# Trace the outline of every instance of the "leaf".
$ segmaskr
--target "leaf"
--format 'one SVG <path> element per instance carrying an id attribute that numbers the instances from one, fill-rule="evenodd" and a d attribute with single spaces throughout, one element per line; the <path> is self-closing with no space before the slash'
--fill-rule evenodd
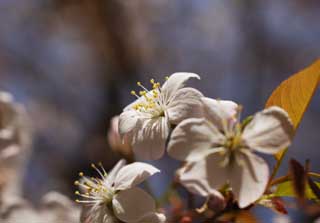
<path id="1" fill-rule="evenodd" d="M 253 214 L 248 211 L 241 211 L 236 217 L 235 223 L 258 223 L 257 219 L 256 218 Z"/>
<path id="2" fill-rule="evenodd" d="M 296 194 L 293 187 L 292 181 L 285 181 L 285 182 L 278 184 L 276 189 L 274 193 L 271 195 L 278 197 L 296 197 Z M 315 194 L 312 191 L 309 185 L 307 185 L 305 193 L 305 197 L 308 199 L 313 200 L 317 200 L 317 198 Z M 320 187 L 320 182 L 313 182 L 319 187 Z"/>
<path id="3" fill-rule="evenodd" d="M 302 201 L 305 197 L 306 186 L 307 176 L 306 172 L 303 166 L 297 161 L 293 159 L 291 159 L 289 163 L 292 180 L 293 185 L 296 196 Z"/>
<path id="4" fill-rule="evenodd" d="M 309 177 L 308 178 L 308 183 L 312 191 L 315 195 L 317 198 L 318 199 L 320 199 L 320 189 L 318 185 Z"/>
<path id="5" fill-rule="evenodd" d="M 309 104 L 319 84 L 320 78 L 320 60 L 318 60 L 310 66 L 299 72 L 293 75 L 289 78 L 281 83 L 273 92 L 267 101 L 266 107 L 274 106 L 278 106 L 282 108 L 287 111 L 293 123 L 295 130 L 298 127 Z M 279 152 L 276 157 L 279 161 L 284 154 L 286 150 Z"/>
<path id="6" fill-rule="evenodd" d="M 219 221 L 213 221 L 216 222 L 226 222 L 243 223 L 259 223 L 259 221 L 257 219 L 250 211 L 246 210 L 243 210 L 239 211 L 233 211 L 225 213 L 217 219 Z"/>
<path id="7" fill-rule="evenodd" d="M 258 201 L 258 205 L 259 204 L 267 208 L 269 208 L 277 213 L 286 214 L 288 214 L 287 210 L 286 210 L 284 202 L 280 197 L 276 197 L 267 195 L 265 195 Z"/>

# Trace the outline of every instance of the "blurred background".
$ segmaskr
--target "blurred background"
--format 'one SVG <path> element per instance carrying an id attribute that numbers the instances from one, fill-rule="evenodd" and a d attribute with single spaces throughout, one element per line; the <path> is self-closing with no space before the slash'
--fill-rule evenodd
<path id="1" fill-rule="evenodd" d="M 71 196 L 74 189 L 73 184 L 79 171 L 89 172 L 90 163 L 102 161 L 106 168 L 110 168 L 121 157 L 110 150 L 107 139 L 110 118 L 120 113 L 125 105 L 134 99 L 130 93 L 137 81 L 145 82 L 152 78 L 162 81 L 164 77 L 178 71 L 196 72 L 202 77 L 201 81 L 190 83 L 209 97 L 233 100 L 244 106 L 243 116 L 251 114 L 263 108 L 268 97 L 277 85 L 292 74 L 307 66 L 320 56 L 320 30 L 319 26 L 320 14 L 320 2 L 315 0 L 236 0 L 232 1 L 198 0 L 135 0 L 0 0 L 0 89 L 11 92 L 17 100 L 25 105 L 31 118 L 34 131 L 33 150 L 27 165 L 24 183 L 24 192 L 26 197 L 36 203 L 47 191 L 55 189 Z M 290 149 L 287 157 L 294 157 L 300 161 L 311 158 L 312 171 L 320 171 L 319 154 L 320 136 L 320 95 L 318 91 L 315 96 L 301 124 L 293 145 Z M 155 165 L 166 167 L 167 179 L 157 178 L 164 186 L 173 173 L 175 162 L 167 158 L 161 161 L 156 161 Z M 282 174 L 287 171 L 286 165 L 281 168 Z"/>

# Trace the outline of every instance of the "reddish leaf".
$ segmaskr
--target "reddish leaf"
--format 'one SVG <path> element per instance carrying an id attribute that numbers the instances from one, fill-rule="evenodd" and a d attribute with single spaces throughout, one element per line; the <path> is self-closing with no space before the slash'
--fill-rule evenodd
<path id="1" fill-rule="evenodd" d="M 305 192 L 306 186 L 307 175 L 303 166 L 297 161 L 293 159 L 291 159 L 289 164 L 292 178 L 293 187 L 298 199 L 302 200 L 300 201 L 304 200 L 305 196 Z"/>

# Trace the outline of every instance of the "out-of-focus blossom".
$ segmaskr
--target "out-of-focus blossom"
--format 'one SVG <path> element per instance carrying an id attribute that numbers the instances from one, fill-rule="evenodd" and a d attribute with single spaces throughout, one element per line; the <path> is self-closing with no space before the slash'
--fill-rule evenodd
<path id="1" fill-rule="evenodd" d="M 146 192 L 136 186 L 154 174 L 159 172 L 159 170 L 151 165 L 139 162 L 126 165 L 124 160 L 120 160 L 108 175 L 101 164 L 101 171 L 93 164 L 92 166 L 99 174 L 101 178 L 92 178 L 84 177 L 82 173 L 78 174 L 83 177 L 78 181 L 75 182 L 83 193 L 76 191 L 76 194 L 83 198 L 77 202 L 88 205 L 83 214 L 81 220 L 82 222 L 97 223 L 115 223 L 120 220 L 124 222 L 133 223 L 160 223 L 165 222 L 165 217 L 163 214 L 157 213 L 154 199 Z"/>
<path id="2" fill-rule="evenodd" d="M 40 206 L 36 208 L 22 198 L 17 198 L 9 203 L 5 203 L 0 206 L 0 222 L 5 223 L 34 223 L 41 222 L 52 223 L 63 222 L 74 223 L 78 223 L 80 218 L 80 209 L 73 204 L 73 202 L 63 195 L 56 192 L 50 192 L 44 196 L 39 205 Z"/>
<path id="3" fill-rule="evenodd" d="M 4 92 L 0 92 L 0 159 L 1 163 L 0 166 L 12 164 L 14 159 L 15 159 L 27 148 L 30 141 L 30 130 L 27 123 L 26 113 L 23 107 L 19 104 L 15 103 L 12 96 L 8 93 Z"/>
<path id="4" fill-rule="evenodd" d="M 31 133 L 28 118 L 23 106 L 15 102 L 13 98 L 9 93 L 0 91 L 0 169 L 1 173 L 0 182 L 0 186 L 2 194 L 2 202 L 6 203 L 8 198 L 10 200 L 13 194 L 18 195 L 20 191 L 23 170 L 22 170 L 29 151 L 31 139 Z"/>
<path id="5" fill-rule="evenodd" d="M 201 79 L 198 75 L 193 73 L 175 73 L 168 77 L 162 87 L 151 78 L 152 90 L 148 90 L 139 82 L 136 84 L 143 89 L 139 92 L 139 96 L 135 91 L 130 92 L 137 97 L 137 100 L 125 108 L 119 119 L 119 133 L 131 143 L 134 153 L 139 157 L 143 159 L 158 159 L 163 156 L 165 149 L 165 145 L 171 126 L 176 125 L 186 118 L 197 117 L 201 114 L 201 104 L 199 100 L 202 95 L 199 91 L 193 88 L 184 87 L 185 82 L 191 78 Z"/>
<path id="6" fill-rule="evenodd" d="M 132 153 L 132 149 L 131 145 L 126 141 L 128 140 L 121 140 L 121 138 L 119 132 L 119 116 L 115 116 L 111 119 L 110 124 L 110 126 L 108 132 L 108 141 L 110 146 L 112 150 L 123 155 L 127 157 L 131 157 Z"/>
<path id="7" fill-rule="evenodd" d="M 289 216 L 283 215 L 278 215 L 274 217 L 272 221 L 274 223 L 289 223 L 291 222 Z"/>
<path id="8" fill-rule="evenodd" d="M 237 107 L 235 103 L 215 100 L 207 98 L 202 98 L 206 118 L 194 118 L 183 121 L 173 131 L 168 147 L 169 155 L 177 159 L 189 162 L 179 173 L 180 181 L 190 190 L 204 196 L 219 193 L 214 189 L 219 189 L 227 183 L 229 184 L 238 203 L 239 207 L 243 208 L 249 205 L 261 197 L 265 190 L 269 177 L 269 169 L 267 163 L 253 152 L 259 152 L 269 154 L 274 154 L 290 145 L 291 140 L 293 136 L 293 128 L 287 113 L 282 109 L 278 107 L 271 107 L 262 111 L 257 113 L 248 124 L 244 126 L 239 123 L 238 116 Z"/>

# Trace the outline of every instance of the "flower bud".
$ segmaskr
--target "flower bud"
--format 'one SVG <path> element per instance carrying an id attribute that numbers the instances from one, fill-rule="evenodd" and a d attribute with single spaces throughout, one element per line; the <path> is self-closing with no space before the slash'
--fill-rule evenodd
<path id="1" fill-rule="evenodd" d="M 226 201 L 224 197 L 221 195 L 222 196 L 215 195 L 217 196 L 211 196 L 209 199 L 208 204 L 208 208 L 216 213 L 217 213 L 225 209 L 226 205 Z"/>
<path id="2" fill-rule="evenodd" d="M 111 119 L 110 123 L 110 127 L 109 128 L 107 138 L 108 136 L 108 142 L 110 146 L 113 151 L 119 153 L 124 156 L 128 157 L 132 156 L 132 149 L 130 145 L 126 140 L 122 140 L 121 138 L 118 130 L 119 116 L 115 116 Z"/>

